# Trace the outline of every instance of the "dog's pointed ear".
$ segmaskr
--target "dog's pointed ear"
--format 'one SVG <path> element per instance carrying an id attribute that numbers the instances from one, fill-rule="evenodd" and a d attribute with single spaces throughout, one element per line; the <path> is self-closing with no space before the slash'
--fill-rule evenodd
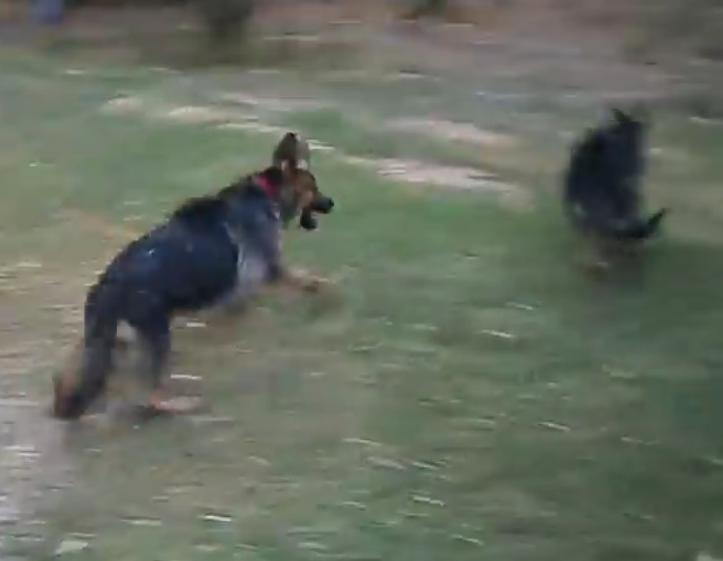
<path id="1" fill-rule="evenodd" d="M 644 130 L 650 127 L 651 121 L 650 113 L 647 107 L 640 102 L 625 111 L 618 108 L 611 108 L 614 123 L 618 126 L 626 129 L 633 128 L 640 130 Z"/>
<path id="2" fill-rule="evenodd" d="M 617 124 L 626 124 L 630 123 L 631 119 L 629 115 L 621 109 L 614 106 L 611 110 L 612 115 Z"/>
<path id="3" fill-rule="evenodd" d="M 278 167 L 285 171 L 300 169 L 309 169 L 310 165 L 310 152 L 308 142 L 295 133 L 291 132 L 287 132 L 282 139 L 273 152 L 272 163 L 275 167 Z"/>
<path id="4" fill-rule="evenodd" d="M 272 164 L 276 167 L 283 169 L 295 163 L 296 158 L 297 146 L 298 141 L 296 135 L 291 132 L 287 132 L 284 136 L 274 150 L 272 158 Z"/>
<path id="5" fill-rule="evenodd" d="M 311 167 L 310 154 L 310 149 L 308 141 L 301 136 L 297 135 L 297 166 L 301 169 L 309 171 Z"/>

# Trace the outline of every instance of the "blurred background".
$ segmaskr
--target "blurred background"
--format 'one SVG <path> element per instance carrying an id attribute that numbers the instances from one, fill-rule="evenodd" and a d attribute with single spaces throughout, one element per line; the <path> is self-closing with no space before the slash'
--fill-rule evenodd
<path id="1" fill-rule="evenodd" d="M 723 6 L 716 0 L 207 0 L 178 1 L 0 0 L 0 559 L 197 560 L 475 560 L 714 561 L 723 559 L 723 415 L 720 408 L 723 247 Z M 139 425 L 99 413 L 72 427 L 49 419 L 50 376 L 64 364 L 81 331 L 86 289 L 114 255 L 188 197 L 210 193 L 269 162 L 273 148 L 286 130 L 298 130 L 312 141 L 312 170 L 338 207 L 313 235 L 289 230 L 284 246 L 288 259 L 334 281 L 329 294 L 262 297 L 235 319 L 198 316 L 177 318 L 171 380 L 177 393 L 203 396 L 210 409 L 202 414 Z M 664 234 L 635 263 L 598 278 L 584 273 L 577 260 L 584 251 L 560 211 L 560 181 L 573 142 L 613 107 L 643 104 L 653 116 L 644 193 L 650 208 L 671 208 Z M 122 364 L 111 393 L 121 401 L 138 390 L 131 366 Z"/>

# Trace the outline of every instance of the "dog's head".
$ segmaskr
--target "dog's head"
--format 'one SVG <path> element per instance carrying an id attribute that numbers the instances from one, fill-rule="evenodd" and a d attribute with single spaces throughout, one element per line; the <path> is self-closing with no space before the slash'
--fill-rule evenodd
<path id="1" fill-rule="evenodd" d="M 612 107 L 611 111 L 613 118 L 621 123 L 625 123 L 629 124 L 634 123 L 641 124 L 647 122 L 649 119 L 648 109 L 642 104 L 630 105 L 626 110 L 620 107 Z"/>
<path id="2" fill-rule="evenodd" d="M 636 107 L 629 111 L 625 111 L 617 108 L 612 109 L 611 121 L 608 131 L 608 138 L 611 142 L 609 146 L 614 146 L 617 163 L 621 170 L 626 176 L 633 177 L 638 176 L 643 172 L 645 165 L 645 158 L 646 134 L 650 124 L 649 116 L 643 107 Z"/>
<path id="3" fill-rule="evenodd" d="M 639 142 L 643 140 L 643 137 L 650 124 L 650 118 L 647 111 L 644 107 L 640 106 L 627 111 L 617 108 L 612 108 L 611 112 L 612 120 L 611 127 L 619 135 L 633 139 Z"/>
<path id="4" fill-rule="evenodd" d="M 309 144 L 294 133 L 287 133 L 276 148 L 273 155 L 273 166 L 282 171 L 283 181 L 279 196 L 279 201 L 282 221 L 286 227 L 296 216 L 300 216 L 299 225 L 306 230 L 315 230 L 318 225 L 317 220 L 314 215 L 318 213 L 328 214 L 334 206 L 334 201 L 320 192 L 316 179 L 309 169 L 310 158 Z"/>
<path id="5" fill-rule="evenodd" d="M 314 215 L 318 213 L 328 214 L 334 207 L 333 199 L 322 194 L 319 189 L 315 177 L 310 171 L 301 169 L 290 169 L 284 171 L 284 179 L 279 198 L 281 218 L 286 227 L 295 217 L 299 215 L 299 225 L 306 230 L 315 230 L 318 225 L 317 220 Z"/>

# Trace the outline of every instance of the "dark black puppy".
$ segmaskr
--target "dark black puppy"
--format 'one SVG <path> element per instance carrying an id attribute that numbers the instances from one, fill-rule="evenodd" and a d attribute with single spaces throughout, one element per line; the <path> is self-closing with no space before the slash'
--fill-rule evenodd
<path id="1" fill-rule="evenodd" d="M 615 110 L 609 123 L 590 132 L 573 148 L 571 161 L 565 178 L 564 202 L 567 213 L 573 224 L 582 231 L 607 241 L 618 242 L 632 242 L 645 240 L 657 232 L 666 210 L 661 210 L 646 219 L 641 216 L 641 197 L 640 186 L 645 164 L 645 123 L 619 110 Z"/>
<path id="2" fill-rule="evenodd" d="M 281 263 L 280 229 L 300 214 L 300 225 L 306 229 L 316 228 L 315 212 L 328 213 L 333 208 L 333 201 L 319 192 L 314 176 L 309 171 L 297 168 L 294 160 L 284 160 L 279 167 L 273 166 L 258 174 L 245 178 L 214 195 L 190 200 L 173 213 L 169 220 L 126 247 L 111 263 L 88 293 L 85 309 L 85 331 L 80 353 L 80 362 L 55 379 L 54 414 L 61 418 L 72 419 L 81 416 L 104 389 L 113 366 L 112 359 L 119 322 L 126 322 L 138 333 L 144 350 L 144 371 L 149 377 L 154 391 L 151 406 L 159 410 L 171 410 L 161 395 L 164 368 L 170 349 L 170 324 L 174 313 L 202 308 L 227 300 L 248 297 L 266 283 L 294 280 Z"/>

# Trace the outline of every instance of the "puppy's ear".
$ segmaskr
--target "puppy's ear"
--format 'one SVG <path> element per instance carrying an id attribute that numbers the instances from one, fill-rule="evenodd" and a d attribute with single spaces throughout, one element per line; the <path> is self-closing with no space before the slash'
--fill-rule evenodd
<path id="1" fill-rule="evenodd" d="M 628 114 L 619 108 L 613 107 L 611 110 L 612 115 L 616 123 L 622 125 L 629 124 L 632 120 Z"/>

